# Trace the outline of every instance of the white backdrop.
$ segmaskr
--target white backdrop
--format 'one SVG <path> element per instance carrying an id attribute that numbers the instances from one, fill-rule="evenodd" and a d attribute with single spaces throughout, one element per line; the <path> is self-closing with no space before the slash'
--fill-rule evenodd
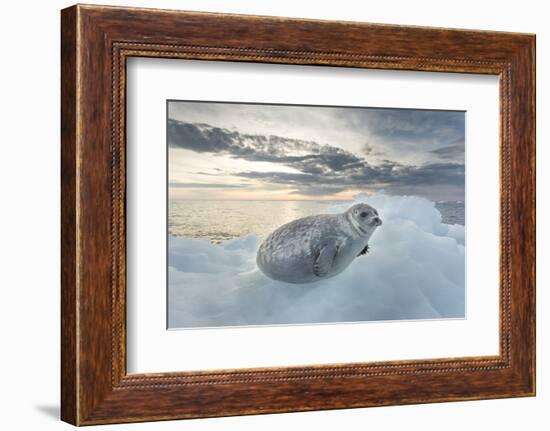
<path id="1" fill-rule="evenodd" d="M 141 58 L 129 60 L 127 81 L 128 125 L 127 163 L 128 177 L 127 219 L 128 323 L 128 373 L 316 364 L 470 356 L 498 355 L 499 297 L 498 250 L 499 230 L 494 221 L 499 218 L 499 132 L 498 77 L 485 75 L 370 70 L 264 64 L 260 65 L 233 63 Z M 215 100 L 282 103 L 464 110 L 466 118 L 466 300 L 466 319 L 318 325 L 302 325 L 204 329 L 166 331 L 166 193 L 166 100 L 170 99 Z"/>
<path id="2" fill-rule="evenodd" d="M 0 396 L 4 406 L 0 420 L 0 427 L 11 430 L 24 429 L 59 430 L 72 428 L 58 421 L 59 375 L 59 9 L 72 3 L 65 1 L 47 1 L 9 2 L 3 5 L 1 26 L 3 55 L 0 84 L 2 119 L 0 134 L 3 152 L 0 163 L 3 202 L 0 214 L 0 246 L 2 262 L 0 277 L 3 295 L 0 307 L 2 339 Z M 538 273 L 538 397 L 531 398 L 274 415 L 99 427 L 95 429 L 194 430 L 277 430 L 287 428 L 330 430 L 338 428 L 355 429 L 463 430 L 489 426 L 497 430 L 542 429 L 550 422 L 550 374 L 548 370 L 550 338 L 548 313 L 549 297 L 542 287 L 550 282 L 548 270 L 541 264 Z M 533 32 L 537 32 L 537 111 L 539 119 L 550 118 L 549 66 L 550 36 L 544 2 L 528 0 L 522 2 L 466 0 L 448 5 L 437 1 L 415 1 L 359 2 L 352 0 L 321 2 L 286 0 L 247 1 L 243 0 L 204 0 L 188 1 L 148 0 L 114 1 L 102 0 L 100 3 L 227 12 L 449 27 Z M 550 163 L 549 137 L 550 127 L 546 121 L 538 121 L 538 220 L 550 219 L 550 194 L 542 192 L 541 184 L 550 184 L 550 171 L 541 169 Z M 549 259 L 550 230 L 548 224 L 538 223 L 538 260 L 543 263 Z"/>

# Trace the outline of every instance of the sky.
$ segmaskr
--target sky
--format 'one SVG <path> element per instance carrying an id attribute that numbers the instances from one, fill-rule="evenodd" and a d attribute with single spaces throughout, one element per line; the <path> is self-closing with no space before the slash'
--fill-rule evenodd
<path id="1" fill-rule="evenodd" d="M 169 196 L 193 199 L 259 200 L 349 200 L 358 192 L 422 196 L 435 201 L 464 201 L 465 177 L 465 112 L 456 111 L 281 105 L 168 101 L 167 136 L 169 160 Z"/>

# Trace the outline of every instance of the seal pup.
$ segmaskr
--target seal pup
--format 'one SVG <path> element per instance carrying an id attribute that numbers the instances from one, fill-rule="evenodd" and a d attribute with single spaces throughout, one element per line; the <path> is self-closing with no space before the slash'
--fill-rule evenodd
<path id="1" fill-rule="evenodd" d="M 270 234 L 259 247 L 256 258 L 257 265 L 264 274 L 272 279 L 289 283 L 308 283 L 335 276 L 345 270 L 353 261 L 357 257 L 368 252 L 368 241 L 375 230 L 382 222 L 376 209 L 365 203 L 360 203 L 354 205 L 344 213 L 332 215 L 326 214 L 310 216 L 295 220 L 280 227 Z"/>

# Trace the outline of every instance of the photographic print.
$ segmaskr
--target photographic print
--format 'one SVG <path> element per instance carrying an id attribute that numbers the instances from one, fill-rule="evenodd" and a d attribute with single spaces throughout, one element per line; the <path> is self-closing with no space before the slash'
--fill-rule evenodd
<path id="1" fill-rule="evenodd" d="M 240 103 L 168 100 L 167 105 L 168 198 L 167 323 L 169 329 L 366 322 L 465 318 L 465 111 Z"/>

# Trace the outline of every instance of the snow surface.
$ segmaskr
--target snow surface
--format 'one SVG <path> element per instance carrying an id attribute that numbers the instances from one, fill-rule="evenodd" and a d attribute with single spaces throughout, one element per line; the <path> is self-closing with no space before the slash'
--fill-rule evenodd
<path id="1" fill-rule="evenodd" d="M 327 207 L 327 213 L 343 212 L 356 202 L 366 202 L 377 209 L 383 222 L 370 239 L 370 252 L 365 256 L 358 257 L 344 272 L 332 278 L 304 285 L 289 284 L 270 280 L 256 267 L 255 258 L 259 242 L 253 234 L 216 245 L 204 240 L 169 237 L 169 284 L 168 319 L 170 328 L 207 327 L 249 325 L 316 323 L 440 318 L 463 318 L 465 314 L 465 226 L 442 224 L 440 214 L 433 202 L 420 197 L 360 194 L 353 202 Z"/>

